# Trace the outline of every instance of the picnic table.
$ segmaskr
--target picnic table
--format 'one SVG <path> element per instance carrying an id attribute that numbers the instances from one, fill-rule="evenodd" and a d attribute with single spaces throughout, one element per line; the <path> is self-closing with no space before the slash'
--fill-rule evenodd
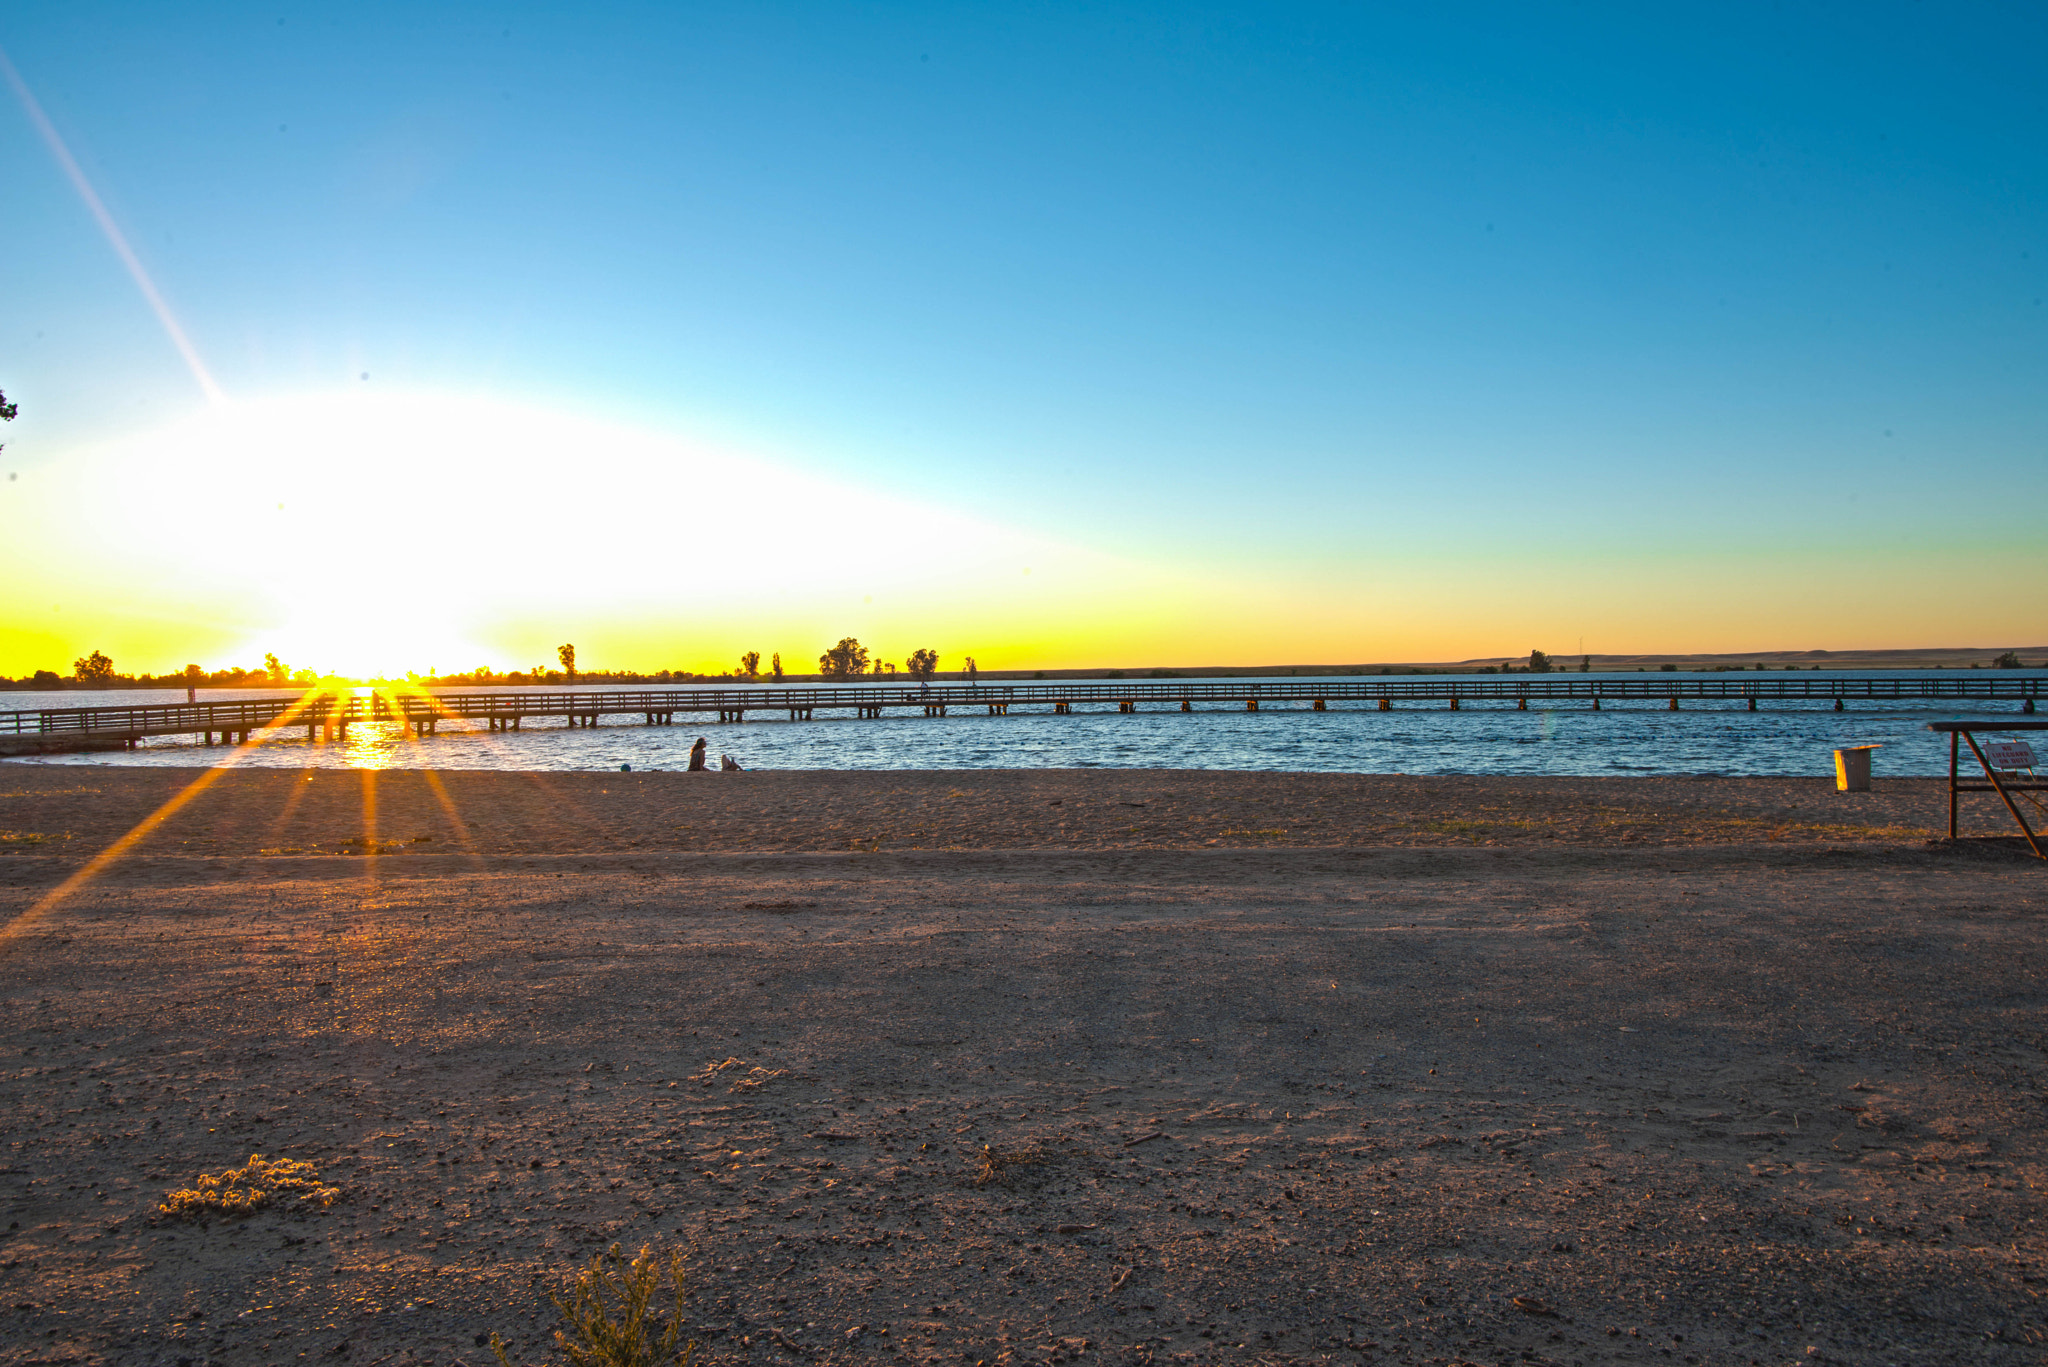
<path id="1" fill-rule="evenodd" d="M 2008 733 L 2048 731 L 2048 718 L 1982 718 L 1932 722 L 1926 729 L 1950 735 L 1949 804 L 1949 839 L 1958 839 L 1958 798 L 1964 792 L 1996 792 L 2022 831 L 2034 855 L 2048 861 L 2039 836 L 2027 820 L 2020 802 L 2048 814 L 2040 801 L 2026 794 L 2048 790 L 2037 771 L 2039 763 L 2032 745 L 2025 740 L 1989 739 Z M 1988 781 L 1981 783 L 1960 781 L 1959 764 L 1960 746 L 1966 743 Z M 1988 737 L 1980 744 L 1979 733 Z"/>

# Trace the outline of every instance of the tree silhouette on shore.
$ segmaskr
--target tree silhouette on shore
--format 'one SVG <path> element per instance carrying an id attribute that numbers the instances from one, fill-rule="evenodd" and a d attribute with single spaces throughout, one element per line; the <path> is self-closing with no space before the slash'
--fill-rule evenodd
<path id="1" fill-rule="evenodd" d="M 870 653 L 856 638 L 848 637 L 842 639 L 819 657 L 821 676 L 827 679 L 848 679 L 866 673 Z"/>

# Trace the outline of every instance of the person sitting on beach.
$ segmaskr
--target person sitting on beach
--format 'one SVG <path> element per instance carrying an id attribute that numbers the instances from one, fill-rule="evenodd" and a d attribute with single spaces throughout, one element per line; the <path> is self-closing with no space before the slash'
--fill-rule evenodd
<path id="1" fill-rule="evenodd" d="M 707 770 L 706 753 L 708 738 L 699 736 L 691 748 L 688 769 L 693 772 Z"/>
<path id="2" fill-rule="evenodd" d="M 731 772 L 736 771 L 743 771 L 743 767 L 728 754 L 721 754 L 721 771 Z"/>

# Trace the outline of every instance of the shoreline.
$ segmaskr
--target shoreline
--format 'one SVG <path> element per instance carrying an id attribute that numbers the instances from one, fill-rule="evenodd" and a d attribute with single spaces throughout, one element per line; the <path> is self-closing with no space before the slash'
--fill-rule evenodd
<path id="1" fill-rule="evenodd" d="M 1877 777 L 1870 792 L 1839 793 L 1830 778 L 1546 777 L 1134 769 L 816 770 L 724 773 L 392 769 L 339 770 L 21 764 L 0 767 L 0 831 L 11 831 L 10 855 L 83 857 L 127 834 L 164 805 L 192 791 L 174 816 L 154 828 L 135 853 L 205 850 L 272 857 L 459 850 L 476 855 L 615 850 L 1080 849 L 1639 846 L 1841 842 L 1915 845 L 1946 833 L 1945 779 Z M 1964 832 L 2003 837 L 2010 819 L 1988 793 L 1966 801 Z"/>

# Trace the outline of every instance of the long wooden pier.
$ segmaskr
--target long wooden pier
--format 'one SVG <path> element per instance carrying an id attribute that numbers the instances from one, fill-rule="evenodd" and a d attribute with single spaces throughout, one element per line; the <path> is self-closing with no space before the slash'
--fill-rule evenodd
<path id="1" fill-rule="evenodd" d="M 303 727 L 307 740 L 342 740 L 351 724 L 398 723 L 414 736 L 433 735 L 442 721 L 481 722 L 490 730 L 518 730 L 526 720 L 561 718 L 571 727 L 598 726 L 607 719 L 635 719 L 647 725 L 674 725 L 679 717 L 738 724 L 751 714 L 809 721 L 820 711 L 877 719 L 892 713 L 943 717 L 953 708 L 1006 716 L 1013 708 L 1068 714 L 1083 709 L 1212 711 L 1284 706 L 1319 712 L 1346 706 L 1387 711 L 1413 706 L 1494 707 L 1635 705 L 1682 711 L 1685 704 L 1799 705 L 1948 700 L 2008 702 L 2030 715 L 2048 688 L 2043 672 L 1986 671 L 1900 677 L 1806 677 L 1794 675 L 1501 676 L 1365 677 L 1343 680 L 1105 680 L 1081 682 L 805 685 L 704 688 L 430 692 L 413 688 L 310 693 L 301 697 L 123 707 L 78 707 L 0 712 L 0 754 L 132 748 L 148 737 L 192 734 L 208 744 L 245 743 L 258 734 L 291 735 Z"/>

